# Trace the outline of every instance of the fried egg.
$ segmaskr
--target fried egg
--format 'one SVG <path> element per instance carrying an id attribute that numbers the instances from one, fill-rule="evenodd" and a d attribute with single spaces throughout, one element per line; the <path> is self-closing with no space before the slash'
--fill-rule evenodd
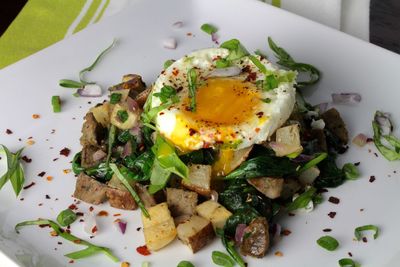
<path id="1" fill-rule="evenodd" d="M 248 55 L 231 63 L 231 67 L 225 72 L 215 66 L 217 61 L 228 57 L 230 50 L 223 48 L 210 48 L 193 52 L 176 61 L 162 72 L 154 84 L 151 99 L 151 107 L 155 108 L 163 104 L 156 93 L 161 93 L 163 86 L 171 86 L 177 90 L 178 101 L 158 113 L 155 118 L 155 125 L 160 134 L 182 151 L 186 152 L 210 147 L 217 148 L 242 149 L 265 141 L 289 118 L 295 103 L 295 90 L 294 86 L 296 73 L 278 69 L 267 60 L 259 56 L 253 55 L 265 67 L 264 71 L 260 69 Z M 196 70 L 197 76 L 195 99 L 196 107 L 195 112 L 190 108 L 191 101 L 187 74 L 190 69 Z M 289 79 L 281 79 L 277 87 L 270 90 L 263 89 L 259 82 L 272 73 L 277 77 L 289 77 Z M 232 73 L 232 68 L 240 69 L 238 73 Z"/>

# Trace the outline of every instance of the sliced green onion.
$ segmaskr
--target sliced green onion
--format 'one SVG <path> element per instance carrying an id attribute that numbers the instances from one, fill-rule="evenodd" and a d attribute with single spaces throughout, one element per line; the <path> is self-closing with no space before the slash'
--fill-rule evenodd
<path id="1" fill-rule="evenodd" d="M 353 180 L 357 179 L 360 175 L 359 171 L 355 165 L 351 163 L 346 163 L 343 167 L 343 171 L 347 179 L 352 180 Z"/>
<path id="2" fill-rule="evenodd" d="M 216 67 L 217 68 L 226 68 L 230 66 L 231 62 L 229 60 L 225 59 L 219 59 L 215 61 Z"/>
<path id="3" fill-rule="evenodd" d="M 261 99 L 261 101 L 263 101 L 265 103 L 271 103 L 272 99 L 271 101 L 271 98 L 264 98 L 266 99 Z"/>
<path id="4" fill-rule="evenodd" d="M 70 88 L 83 88 L 85 84 L 77 81 L 66 79 L 62 79 L 60 80 L 59 81 L 59 85 L 63 87 Z"/>
<path id="5" fill-rule="evenodd" d="M 19 228 L 30 225 L 48 225 L 61 237 L 76 244 L 88 246 L 86 249 L 75 252 L 70 253 L 65 255 L 67 257 L 73 259 L 79 259 L 88 257 L 94 255 L 98 253 L 102 253 L 109 257 L 109 258 L 115 262 L 117 262 L 120 260 L 116 256 L 112 254 L 111 250 L 105 247 L 100 247 L 79 238 L 65 231 L 55 222 L 51 220 L 43 219 L 38 219 L 40 220 L 26 221 L 19 223 L 15 226 L 15 231 L 19 234 Z"/>
<path id="6" fill-rule="evenodd" d="M 59 214 L 57 217 L 57 222 L 62 226 L 67 226 L 71 224 L 77 219 L 77 215 L 70 209 L 68 208 L 59 213 Z"/>
<path id="7" fill-rule="evenodd" d="M 147 261 L 145 261 L 141 263 L 141 267 L 149 267 L 150 265 L 151 264 Z"/>
<path id="8" fill-rule="evenodd" d="M 195 69 L 191 68 L 188 72 L 187 77 L 189 88 L 189 97 L 191 100 L 191 102 L 190 107 L 192 112 L 195 112 L 196 110 L 196 99 L 197 81 L 197 73 Z"/>
<path id="9" fill-rule="evenodd" d="M 116 126 L 112 124 L 109 129 L 108 134 L 108 148 L 106 162 L 106 166 L 108 166 L 110 162 L 111 158 L 113 145 L 115 141 L 116 135 Z"/>
<path id="10" fill-rule="evenodd" d="M 112 48 L 113 48 L 116 42 L 116 39 L 114 39 L 112 43 L 104 50 L 99 54 L 95 60 L 89 67 L 85 68 L 79 72 L 79 76 L 81 83 L 86 84 L 95 83 L 93 82 L 89 82 L 84 79 L 84 74 L 87 72 L 91 71 L 98 63 L 103 56 Z"/>
<path id="11" fill-rule="evenodd" d="M 358 227 L 354 230 L 354 232 L 355 236 L 357 240 L 361 240 L 362 238 L 362 232 L 365 231 L 374 231 L 374 233 L 373 238 L 376 239 L 378 237 L 379 233 L 379 228 L 377 226 L 373 225 L 366 225 Z"/>
<path id="12" fill-rule="evenodd" d="M 321 153 L 301 167 L 298 171 L 298 173 L 300 173 L 310 168 L 315 166 L 322 161 L 327 158 L 328 154 L 324 152 L 325 153 Z"/>
<path id="13" fill-rule="evenodd" d="M 210 35 L 217 32 L 218 29 L 214 26 L 206 23 L 207 24 L 203 24 L 201 27 L 201 30 L 208 34 L 210 34 Z"/>
<path id="14" fill-rule="evenodd" d="M 241 44 L 239 40 L 235 39 L 231 39 L 231 40 L 226 41 L 220 45 L 221 48 L 225 48 L 229 50 L 230 52 L 228 57 L 226 59 L 231 61 L 239 59 L 249 54 L 245 47 Z"/>
<path id="15" fill-rule="evenodd" d="M 279 85 L 279 83 L 275 76 L 276 75 L 271 74 L 267 76 L 266 75 L 264 82 L 263 90 L 267 91 L 272 90 L 278 87 Z"/>
<path id="16" fill-rule="evenodd" d="M 142 201 L 139 196 L 129 183 L 128 181 L 122 173 L 121 173 L 116 165 L 117 164 L 111 163 L 110 166 L 111 169 L 117 177 L 123 184 L 131 194 L 133 198 L 140 208 L 143 213 L 146 217 L 150 218 L 150 216 Z"/>
<path id="17" fill-rule="evenodd" d="M 288 212 L 296 210 L 301 208 L 305 208 L 308 204 L 313 198 L 317 190 L 313 187 L 310 187 L 310 188 L 300 195 L 289 204 L 286 208 L 286 209 Z"/>
<path id="18" fill-rule="evenodd" d="M 117 115 L 121 122 L 125 122 L 128 118 L 129 116 L 127 112 L 128 111 L 123 110 L 119 110 L 117 113 Z"/>
<path id="19" fill-rule="evenodd" d="M 339 245 L 338 241 L 334 238 L 330 236 L 326 235 L 321 237 L 317 240 L 317 244 L 322 247 L 329 251 L 333 251 L 336 250 Z"/>
<path id="20" fill-rule="evenodd" d="M 112 93 L 110 96 L 110 104 L 117 104 L 121 99 L 122 95 L 119 93 Z"/>
<path id="21" fill-rule="evenodd" d="M 182 261 L 178 263 L 177 267 L 196 267 L 189 261 Z"/>
<path id="22" fill-rule="evenodd" d="M 339 260 L 338 263 L 340 267 L 358 267 L 361 265 L 349 258 L 343 258 Z"/>
<path id="23" fill-rule="evenodd" d="M 233 267 L 235 264 L 234 260 L 228 255 L 222 252 L 218 251 L 213 251 L 212 254 L 212 259 L 213 263 L 220 266 L 229 267 Z"/>
<path id="24" fill-rule="evenodd" d="M 52 96 L 51 100 L 53 111 L 54 113 L 58 113 L 61 112 L 61 101 L 59 96 L 55 95 L 56 96 Z"/>
<path id="25" fill-rule="evenodd" d="M 262 73 L 266 73 L 267 71 L 267 70 L 264 64 L 262 64 L 260 60 L 254 56 L 252 55 L 247 56 L 249 57 L 249 58 L 253 63 Z"/>
<path id="26" fill-rule="evenodd" d="M 163 67 L 164 65 L 164 69 L 166 69 L 170 66 L 176 61 L 174 60 L 170 59 L 165 61 Z"/>
<path id="27" fill-rule="evenodd" d="M 24 171 L 21 162 L 20 163 L 21 158 L 21 154 L 24 148 L 22 148 L 15 153 L 10 152 L 10 151 L 5 145 L 0 145 L 0 152 L 4 152 L 6 154 L 6 158 L 7 162 L 6 171 L 0 178 L 0 190 L 9 180 L 11 183 L 16 196 L 18 196 L 22 189 L 23 189 L 23 185 L 25 180 Z"/>

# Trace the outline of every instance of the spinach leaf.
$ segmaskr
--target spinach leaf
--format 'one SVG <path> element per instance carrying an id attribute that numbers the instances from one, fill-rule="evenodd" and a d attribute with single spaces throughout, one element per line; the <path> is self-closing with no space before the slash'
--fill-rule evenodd
<path id="1" fill-rule="evenodd" d="M 154 155 L 151 150 L 148 150 L 138 156 L 137 158 L 133 159 L 129 157 L 125 158 L 123 162 L 129 169 L 133 169 L 134 170 L 134 174 L 130 176 L 133 180 L 140 181 L 145 181 L 150 179 L 151 174 L 151 170 L 154 160 Z"/>
<path id="2" fill-rule="evenodd" d="M 235 213 L 228 218 L 226 222 L 224 227 L 226 232 L 228 235 L 233 237 L 235 234 L 236 228 L 238 224 L 244 224 L 248 225 L 254 219 L 261 216 L 253 209 L 248 209 L 250 210 L 243 210 Z"/>
<path id="3" fill-rule="evenodd" d="M 314 181 L 314 186 L 318 188 L 331 187 L 336 187 L 340 185 L 345 181 L 346 177 L 343 171 L 337 167 L 334 157 L 330 154 L 326 159 L 319 163 L 318 166 L 320 173 L 319 177 Z"/>
<path id="4" fill-rule="evenodd" d="M 265 155 L 253 158 L 242 163 L 237 169 L 233 171 L 224 178 L 225 180 L 238 179 L 246 179 L 260 177 L 282 177 L 296 173 L 296 165 L 287 158 L 285 157 L 274 157 Z"/>
<path id="5" fill-rule="evenodd" d="M 240 41 L 236 39 L 232 39 L 227 41 L 226 41 L 220 45 L 221 48 L 225 48 L 229 50 L 230 52 L 227 58 L 226 59 L 230 61 L 236 60 L 241 58 L 247 55 L 249 55 L 249 53 L 246 49 L 240 42 Z"/>
<path id="6" fill-rule="evenodd" d="M 199 149 L 201 150 L 196 150 L 186 154 L 180 156 L 180 159 L 186 164 L 196 164 L 211 165 L 214 161 L 215 156 L 213 150 L 211 149 Z"/>
<path id="7" fill-rule="evenodd" d="M 70 209 L 69 208 L 60 212 L 58 216 L 57 217 L 57 221 L 60 225 L 65 227 L 71 224 L 77 219 L 77 215 Z"/>
<path id="8" fill-rule="evenodd" d="M 226 249 L 228 253 L 236 262 L 240 267 L 246 267 L 247 265 L 247 263 L 243 261 L 243 260 L 240 254 L 236 251 L 234 243 L 232 240 L 228 240 L 224 230 L 222 229 L 217 228 L 216 231 L 217 237 L 218 235 L 221 239 L 222 243 Z"/>
<path id="9" fill-rule="evenodd" d="M 75 154 L 72 161 L 72 169 L 74 173 L 75 174 L 77 175 L 81 173 L 84 169 L 81 165 L 81 152 L 79 152 Z"/>
<path id="10" fill-rule="evenodd" d="M 162 167 L 157 159 L 155 159 L 152 167 L 150 180 L 149 191 L 150 194 L 153 194 L 162 189 L 166 186 L 167 181 L 168 182 L 170 175 L 171 177 L 171 171 L 167 170 Z"/>

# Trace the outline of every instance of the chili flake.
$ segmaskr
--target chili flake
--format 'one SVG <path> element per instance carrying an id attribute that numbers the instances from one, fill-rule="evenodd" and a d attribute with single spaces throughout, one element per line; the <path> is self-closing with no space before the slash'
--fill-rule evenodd
<path id="1" fill-rule="evenodd" d="M 285 229 L 282 231 L 282 235 L 287 236 L 291 234 L 291 231 L 287 229 Z"/>
<path id="2" fill-rule="evenodd" d="M 122 262 L 121 265 L 121 267 L 130 267 L 130 263 L 126 262 Z"/>
<path id="3" fill-rule="evenodd" d="M 104 210 L 100 210 L 102 211 L 98 212 L 97 216 L 101 216 L 104 217 L 108 216 L 108 212 Z"/>
<path id="4" fill-rule="evenodd" d="M 60 155 L 62 155 L 68 157 L 70 153 L 70 149 L 69 149 L 65 147 L 66 148 L 64 148 L 60 151 Z"/>
<path id="5" fill-rule="evenodd" d="M 13 133 L 10 129 L 6 129 L 6 134 L 10 134 L 9 135 Z"/>
<path id="6" fill-rule="evenodd" d="M 329 197 L 328 201 L 334 204 L 339 204 L 340 200 L 341 199 L 332 196 L 330 197 Z"/>
<path id="7" fill-rule="evenodd" d="M 36 182 L 31 182 L 30 184 L 22 188 L 25 190 L 28 189 L 36 184 L 34 183 Z"/>
<path id="8" fill-rule="evenodd" d="M 65 174 L 67 174 L 71 172 L 71 169 L 64 169 L 63 172 Z"/>
<path id="9" fill-rule="evenodd" d="M 336 212 L 330 212 L 329 211 L 328 216 L 333 219 L 336 215 Z"/>
<path id="10" fill-rule="evenodd" d="M 373 174 L 371 177 L 370 175 L 369 182 L 372 183 L 376 180 L 376 178 Z"/>
<path id="11" fill-rule="evenodd" d="M 53 180 L 53 176 L 48 176 L 46 177 L 47 181 L 52 181 Z"/>
<path id="12" fill-rule="evenodd" d="M 55 231 L 51 231 L 50 234 L 52 237 L 58 236 L 58 233 Z"/>
<path id="13" fill-rule="evenodd" d="M 140 246 L 136 248 L 136 251 L 140 254 L 144 256 L 147 256 L 151 254 L 151 253 L 148 249 L 146 245 L 142 246 Z"/>
<path id="14" fill-rule="evenodd" d="M 40 117 L 40 115 L 38 114 L 33 114 L 32 117 L 34 119 L 39 119 Z"/>
<path id="15" fill-rule="evenodd" d="M 31 163 L 32 161 L 32 159 L 27 157 L 25 154 L 23 157 L 20 158 L 25 161 L 27 163 Z"/>
<path id="16" fill-rule="evenodd" d="M 325 228 L 324 230 L 323 228 L 323 232 L 331 232 L 333 230 L 329 228 Z"/>
<path id="17" fill-rule="evenodd" d="M 31 145 L 35 144 L 35 141 L 33 140 L 29 140 L 25 143 L 30 146 Z"/>
<path id="18" fill-rule="evenodd" d="M 276 251 L 274 254 L 275 256 L 282 257 L 283 255 L 284 254 L 280 251 Z"/>

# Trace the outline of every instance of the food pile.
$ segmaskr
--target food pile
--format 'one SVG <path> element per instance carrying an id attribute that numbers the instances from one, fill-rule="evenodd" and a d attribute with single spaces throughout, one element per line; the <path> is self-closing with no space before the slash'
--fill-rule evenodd
<path id="1" fill-rule="evenodd" d="M 132 74 L 124 76 L 121 83 L 109 88 L 109 100 L 92 107 L 86 115 L 80 141 L 82 149 L 73 159 L 73 171 L 78 175 L 74 197 L 93 204 L 98 204 L 108 201 L 112 207 L 128 210 L 141 209 L 144 234 L 147 248 L 151 251 L 156 251 L 166 246 L 177 237 L 195 253 L 204 247 L 216 236 L 220 238 L 232 258 L 241 266 L 245 264 L 240 254 L 259 258 L 265 256 L 277 231 L 275 218 L 278 213 L 304 209 L 309 210 L 321 201 L 321 194 L 324 187 L 336 187 L 346 180 L 346 172 L 335 164 L 336 155 L 347 151 L 348 135 L 345 124 L 336 109 L 324 110 L 324 106 L 312 106 L 304 101 L 299 88 L 315 83 L 319 78 L 319 71 L 310 65 L 296 62 L 270 39 L 270 46 L 279 58 L 278 63 L 291 70 L 278 69 L 261 54 L 249 54 L 238 40 L 234 39 L 223 43 L 219 48 L 212 48 L 196 51 L 176 61 L 169 61 L 153 85 L 146 87 L 140 75 Z M 297 72 L 307 72 L 311 76 L 309 81 L 297 81 Z"/>

